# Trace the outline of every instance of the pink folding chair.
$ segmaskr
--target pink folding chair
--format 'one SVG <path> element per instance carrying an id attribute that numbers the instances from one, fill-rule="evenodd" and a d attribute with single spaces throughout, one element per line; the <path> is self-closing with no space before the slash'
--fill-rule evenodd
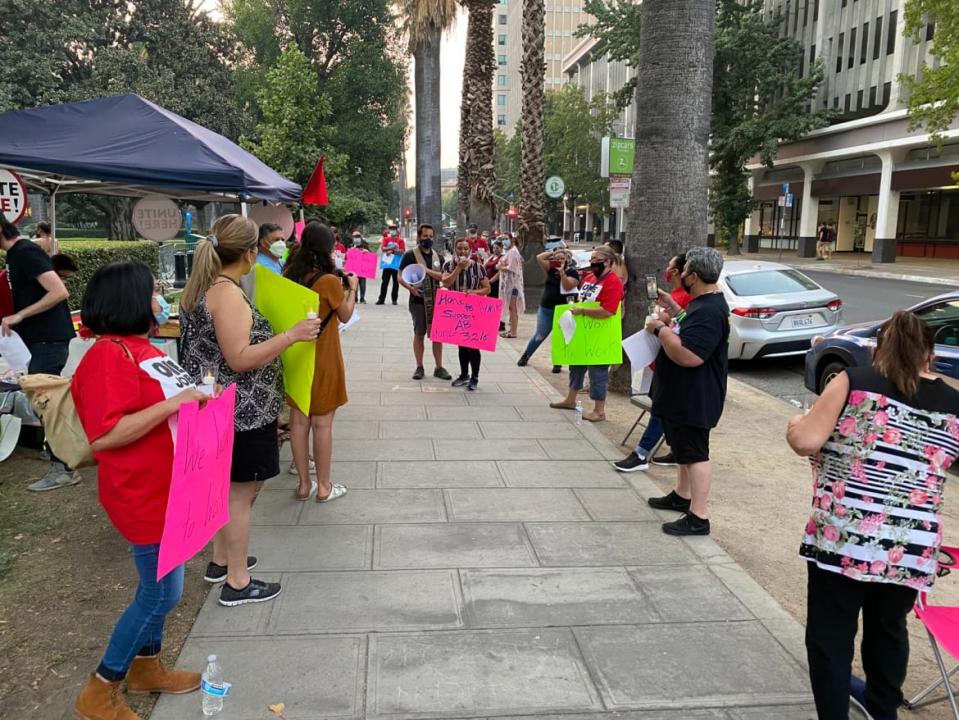
<path id="1" fill-rule="evenodd" d="M 944 686 L 945 692 L 951 706 L 955 720 L 959 720 L 959 709 L 955 692 L 951 685 L 950 678 L 959 671 L 959 664 L 947 671 L 940 647 L 944 649 L 955 658 L 959 658 L 959 606 L 933 606 L 926 603 L 926 593 L 920 594 L 913 611 L 926 629 L 941 678 L 914 697 L 904 702 L 904 706 L 910 710 L 929 703 L 923 700 L 940 686 Z M 941 545 L 937 573 L 940 578 L 959 566 L 959 548 L 945 546 Z"/>

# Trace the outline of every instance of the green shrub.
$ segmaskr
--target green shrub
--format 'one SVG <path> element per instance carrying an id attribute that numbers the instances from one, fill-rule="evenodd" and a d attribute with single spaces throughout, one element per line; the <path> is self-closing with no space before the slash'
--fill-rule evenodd
<path id="1" fill-rule="evenodd" d="M 59 251 L 72 257 L 79 271 L 66 282 L 70 295 L 69 303 L 72 311 L 80 308 L 84 291 L 89 280 L 97 269 L 110 263 L 124 261 L 138 261 L 147 265 L 156 276 L 159 270 L 159 249 L 156 243 L 149 241 L 122 241 L 88 240 L 66 241 L 62 239 L 59 243 Z M 0 257 L 0 270 L 6 265 L 5 252 Z"/>

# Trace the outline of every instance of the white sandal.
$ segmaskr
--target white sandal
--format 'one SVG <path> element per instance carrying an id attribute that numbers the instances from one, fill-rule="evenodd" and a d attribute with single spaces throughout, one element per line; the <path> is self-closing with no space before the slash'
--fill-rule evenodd
<path id="1" fill-rule="evenodd" d="M 346 495 L 347 493 L 347 488 L 342 485 L 333 483 L 330 492 L 325 498 L 321 498 L 317 493 L 315 502 L 319 503 L 324 503 L 331 502 Z"/>

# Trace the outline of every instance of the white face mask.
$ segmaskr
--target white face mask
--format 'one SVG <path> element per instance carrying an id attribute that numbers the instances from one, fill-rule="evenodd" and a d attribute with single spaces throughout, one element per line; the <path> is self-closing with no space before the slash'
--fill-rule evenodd
<path id="1" fill-rule="evenodd" d="M 282 257 L 286 251 L 286 244 L 283 240 L 278 240 L 270 245 L 269 250 L 272 255 L 277 258 L 282 258 Z"/>

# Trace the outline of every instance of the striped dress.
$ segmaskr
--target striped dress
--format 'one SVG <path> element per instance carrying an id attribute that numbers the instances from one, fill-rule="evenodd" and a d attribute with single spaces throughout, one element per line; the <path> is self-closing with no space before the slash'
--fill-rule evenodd
<path id="1" fill-rule="evenodd" d="M 935 580 L 937 554 L 943 538 L 941 512 L 946 471 L 959 453 L 959 393 L 940 380 L 922 379 L 915 397 L 905 399 L 883 375 L 870 367 L 847 370 L 851 387 L 846 405 L 829 440 L 811 460 L 814 478 L 812 511 L 805 528 L 800 555 L 824 570 L 836 572 L 860 581 L 889 583 L 927 592 Z"/>

